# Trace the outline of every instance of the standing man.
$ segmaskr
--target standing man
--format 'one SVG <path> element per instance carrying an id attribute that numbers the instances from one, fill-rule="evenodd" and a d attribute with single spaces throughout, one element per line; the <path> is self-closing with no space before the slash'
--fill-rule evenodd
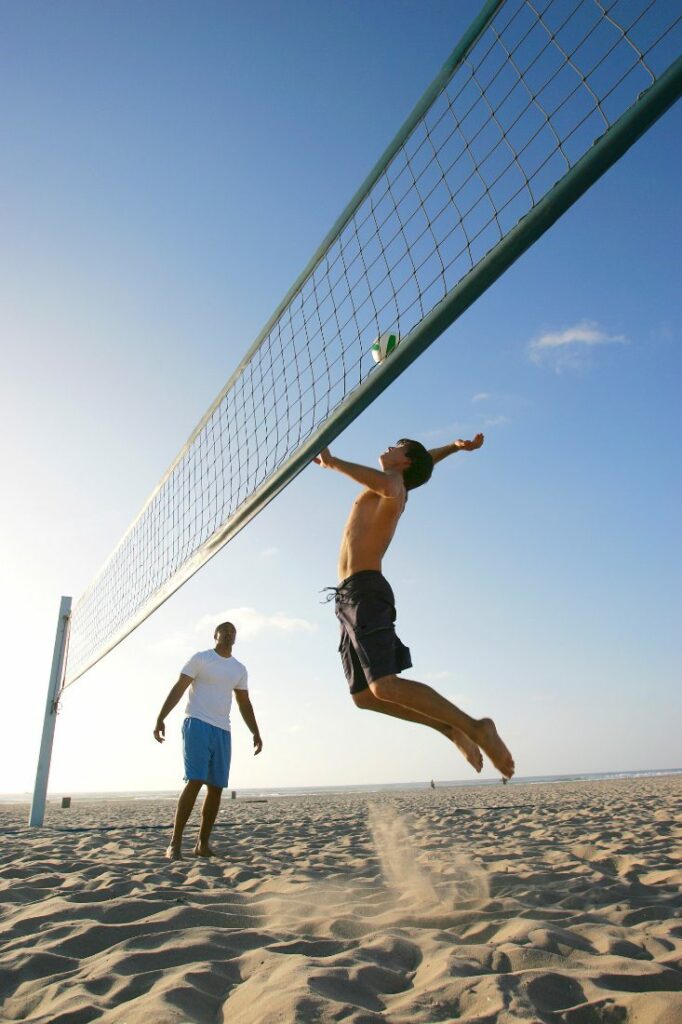
<path id="1" fill-rule="evenodd" d="M 165 738 L 165 718 L 189 689 L 184 721 L 182 725 L 185 787 L 179 798 L 172 837 L 165 856 L 173 860 L 183 859 L 181 849 L 183 833 L 202 785 L 206 784 L 207 790 L 202 809 L 200 831 L 194 850 L 195 856 L 208 857 L 214 855 L 208 841 L 219 810 L 222 793 L 228 782 L 231 754 L 230 712 L 233 691 L 242 717 L 253 736 L 254 754 L 259 754 L 262 749 L 262 741 L 248 693 L 246 668 L 231 655 L 236 638 L 236 628 L 231 622 L 225 622 L 216 627 L 214 637 L 216 644 L 214 649 L 196 653 L 185 665 L 177 682 L 168 694 L 157 719 L 153 737 L 161 744 Z"/>
<path id="2" fill-rule="evenodd" d="M 390 447 L 379 457 L 381 471 L 333 457 L 326 447 L 314 461 L 324 468 L 337 470 L 364 487 L 355 500 L 343 533 L 338 566 L 339 585 L 335 589 L 335 611 L 341 627 L 340 654 L 352 697 L 358 707 L 428 726 L 440 732 L 456 745 L 476 771 L 482 770 L 482 750 L 506 780 L 514 774 L 514 760 L 499 736 L 492 719 L 473 719 L 426 684 L 401 678 L 397 675 L 412 665 L 409 649 L 397 637 L 394 626 L 396 614 L 392 589 L 382 574 L 382 561 L 406 505 L 408 492 L 429 480 L 435 463 L 456 452 L 476 450 L 482 446 L 485 437 L 480 433 L 471 441 L 460 440 L 430 451 L 416 441 L 405 439 Z"/>

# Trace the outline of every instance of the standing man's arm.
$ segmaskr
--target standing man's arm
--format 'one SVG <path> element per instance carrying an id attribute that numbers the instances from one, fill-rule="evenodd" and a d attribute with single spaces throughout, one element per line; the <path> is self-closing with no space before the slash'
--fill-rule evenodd
<path id="1" fill-rule="evenodd" d="M 484 435 L 480 432 L 470 441 L 460 439 L 442 447 L 433 449 L 429 452 L 435 464 L 447 457 L 460 451 L 473 451 L 481 447 L 484 442 Z"/>
<path id="2" fill-rule="evenodd" d="M 165 718 L 181 699 L 193 681 L 191 677 L 182 673 L 178 680 L 169 693 L 159 713 L 154 731 L 154 738 L 161 744 L 165 738 Z"/>
<path id="3" fill-rule="evenodd" d="M 249 696 L 248 691 L 243 689 L 234 689 L 234 695 L 242 717 L 247 726 L 252 734 L 255 755 L 260 753 L 263 745 L 255 715 Z"/>

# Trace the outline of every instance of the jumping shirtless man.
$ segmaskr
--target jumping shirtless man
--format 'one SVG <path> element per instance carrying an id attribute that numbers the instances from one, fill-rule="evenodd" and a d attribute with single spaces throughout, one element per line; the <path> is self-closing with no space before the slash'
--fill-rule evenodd
<path id="1" fill-rule="evenodd" d="M 335 458 L 326 447 L 314 461 L 324 468 L 337 470 L 364 487 L 354 502 L 342 538 L 338 567 L 340 583 L 335 589 L 335 611 L 341 627 L 340 654 L 352 697 L 358 707 L 431 727 L 450 739 L 479 773 L 482 767 L 482 750 L 506 780 L 514 774 L 514 762 L 490 718 L 473 719 L 426 684 L 402 678 L 397 674 L 412 666 L 409 650 L 396 635 L 394 626 L 396 615 L 391 587 L 381 573 L 382 561 L 407 502 L 407 492 L 429 480 L 434 464 L 459 451 L 474 451 L 482 446 L 484 439 L 480 433 L 471 441 L 460 441 L 429 451 L 418 442 L 404 438 L 379 456 L 381 471 Z"/>

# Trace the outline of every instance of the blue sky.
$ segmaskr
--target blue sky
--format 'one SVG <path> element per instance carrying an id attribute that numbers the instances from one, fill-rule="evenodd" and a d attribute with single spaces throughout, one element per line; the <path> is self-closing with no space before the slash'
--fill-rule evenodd
<path id="1" fill-rule="evenodd" d="M 479 7 L 477 3 L 297 3 L 1 4 L 0 126 L 6 147 L 0 171 L 4 244 L 0 247 L 1 453 L 8 490 L 0 529 L 6 694 L 13 734 L 0 755 L 0 792 L 31 789 L 60 593 L 80 595 L 302 267 L 439 68 Z M 493 714 L 515 754 L 520 775 L 679 766 L 680 664 L 680 503 L 679 110 L 673 110 L 344 433 L 332 450 L 371 465 L 387 443 L 409 434 L 434 445 L 485 430 L 484 450 L 448 460 L 412 499 L 384 568 L 397 594 L 400 634 L 413 650 L 414 673 L 475 714 Z M 338 538 L 355 490 L 351 482 L 312 466 L 149 621 L 67 693 L 58 723 L 51 780 L 54 790 L 173 789 L 180 783 L 179 708 L 170 719 L 164 749 L 151 739 L 154 717 L 187 656 L 211 644 L 211 625 L 231 613 L 241 630 L 235 654 L 246 662 L 266 748 L 255 761 L 243 723 L 236 721 L 232 786 L 303 785 L 470 778 L 469 768 L 437 734 L 354 709 L 336 658 L 336 623 L 318 591 L 334 581 Z"/>

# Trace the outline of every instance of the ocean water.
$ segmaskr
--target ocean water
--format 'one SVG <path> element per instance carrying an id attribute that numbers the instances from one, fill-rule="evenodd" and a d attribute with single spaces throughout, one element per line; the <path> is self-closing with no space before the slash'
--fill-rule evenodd
<path id="1" fill-rule="evenodd" d="M 421 781 L 356 785 L 286 787 L 267 787 L 234 790 L 240 798 L 273 798 L 306 795 L 340 794 L 422 790 L 430 788 L 430 779 Z M 599 781 L 618 779 L 630 779 L 682 774 L 682 768 L 645 770 L 521 777 L 514 777 L 508 784 L 512 786 L 523 784 L 556 784 L 579 781 Z M 76 796 L 80 799 L 113 800 L 129 799 L 136 800 L 176 801 L 180 787 L 172 791 L 68 792 L 70 793 L 49 792 L 48 800 L 60 799 L 62 795 Z M 434 780 L 436 788 L 464 787 L 500 785 L 500 778 L 494 779 L 452 780 Z M 0 803 L 21 803 L 30 802 L 32 794 L 27 792 L 20 794 L 0 794 Z M 229 799 L 230 786 L 223 797 Z"/>

